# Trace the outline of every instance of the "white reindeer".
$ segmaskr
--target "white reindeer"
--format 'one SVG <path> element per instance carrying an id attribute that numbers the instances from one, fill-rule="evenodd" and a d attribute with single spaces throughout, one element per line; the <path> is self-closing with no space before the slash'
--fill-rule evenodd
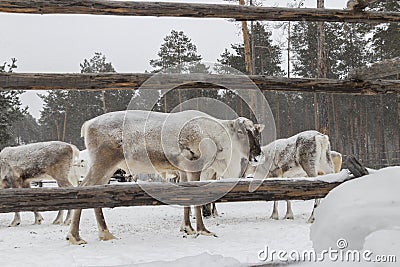
<path id="1" fill-rule="evenodd" d="M 302 132 L 286 139 L 279 139 L 261 148 L 265 156 L 265 162 L 257 168 L 264 168 L 259 173 L 268 173 L 266 177 L 285 177 L 289 178 L 306 176 L 311 177 L 340 171 L 341 163 L 341 157 L 340 153 L 331 151 L 330 146 L 329 137 L 316 131 L 311 130 Z M 284 219 L 294 219 L 293 213 L 291 207 L 291 202 L 287 200 L 287 210 Z M 271 219 L 279 219 L 278 210 L 278 202 L 274 201 L 273 211 L 271 215 Z M 246 171 L 246 176 L 255 173 L 255 167 L 249 166 Z M 314 209 L 308 221 L 311 224 L 314 220 Z M 318 206 L 320 199 L 315 199 L 314 208 Z M 254 178 L 265 178 L 263 177 L 257 177 L 258 170 L 254 175 Z M 332 160 L 333 155 L 336 163 L 334 167 Z"/>
<path id="2" fill-rule="evenodd" d="M 73 145 L 67 143 L 56 141 L 51 142 L 46 142 L 36 143 L 14 147 L 6 147 L 0 153 L 0 189 L 11 188 L 29 188 L 32 181 L 40 181 L 44 179 L 55 179 L 60 187 L 78 186 L 78 177 L 73 170 L 74 165 L 78 164 L 79 154 L 79 150 Z M 13 220 L 9 226 L 16 226 L 20 224 L 21 220 L 19 212 L 16 212 Z M 62 224 L 63 222 L 63 212 L 61 209 L 52 224 Z M 43 218 L 39 212 L 34 212 L 35 218 L 35 224 L 41 224 Z M 69 211 L 63 224 L 67 225 L 71 223 L 71 212 Z"/>

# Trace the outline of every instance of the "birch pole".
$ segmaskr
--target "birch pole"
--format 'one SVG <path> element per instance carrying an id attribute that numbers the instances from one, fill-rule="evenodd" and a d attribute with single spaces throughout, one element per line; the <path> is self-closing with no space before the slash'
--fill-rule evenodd
<path id="1" fill-rule="evenodd" d="M 326 42 L 325 31 L 325 27 L 324 22 L 318 22 L 317 26 L 318 32 L 318 59 L 317 63 L 318 71 L 318 78 L 327 78 L 327 61 L 326 48 L 325 46 Z M 324 93 L 317 96 L 317 113 L 318 123 L 316 127 L 320 132 L 324 134 L 328 134 L 329 130 L 328 114 L 327 105 L 327 97 Z M 317 8 L 324 9 L 324 0 L 317 0 Z"/>

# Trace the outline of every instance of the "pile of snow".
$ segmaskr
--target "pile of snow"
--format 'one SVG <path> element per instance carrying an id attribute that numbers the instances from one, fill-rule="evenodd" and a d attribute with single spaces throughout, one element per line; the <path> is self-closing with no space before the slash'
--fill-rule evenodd
<path id="1" fill-rule="evenodd" d="M 389 167 L 372 173 L 372 174 L 356 179 L 344 183 L 332 190 L 325 198 L 315 212 L 316 222 L 311 226 L 310 235 L 315 251 L 320 252 L 329 248 L 338 249 L 341 245 L 338 244 L 338 240 L 344 241 L 344 250 L 362 250 L 368 249 L 374 252 L 374 254 L 390 254 L 390 252 L 396 253 L 399 262 L 400 258 L 400 167 Z"/>

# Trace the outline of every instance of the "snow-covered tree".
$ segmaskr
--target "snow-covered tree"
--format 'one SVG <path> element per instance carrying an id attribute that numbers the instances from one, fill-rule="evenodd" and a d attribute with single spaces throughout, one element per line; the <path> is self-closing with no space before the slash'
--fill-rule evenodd
<path id="1" fill-rule="evenodd" d="M 172 30 L 171 33 L 164 38 L 164 42 L 159 50 L 157 59 L 150 60 L 150 65 L 155 68 L 155 72 L 168 70 L 169 72 L 180 73 L 186 72 L 190 72 L 190 69 L 197 66 L 197 69 L 200 69 L 198 65 L 203 57 L 197 54 L 197 49 L 196 45 L 194 45 L 189 37 L 185 35 L 183 31 L 179 31 Z"/>
<path id="2" fill-rule="evenodd" d="M 0 149 L 9 144 L 13 144 L 11 129 L 12 125 L 21 119 L 26 111 L 26 110 L 21 107 L 21 103 L 19 97 L 22 92 L 20 91 L 0 91 Z M 5 62 L 4 64 L 0 66 L 0 72 L 12 72 L 16 67 L 16 59 L 12 58 L 10 63 Z"/>

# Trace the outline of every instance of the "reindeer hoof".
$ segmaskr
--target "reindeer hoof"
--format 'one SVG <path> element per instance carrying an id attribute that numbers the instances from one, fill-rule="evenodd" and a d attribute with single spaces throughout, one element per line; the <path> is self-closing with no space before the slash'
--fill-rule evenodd
<path id="1" fill-rule="evenodd" d="M 307 222 L 307 223 L 311 223 L 310 224 L 314 222 L 315 221 L 315 217 L 310 217 Z"/>
<path id="2" fill-rule="evenodd" d="M 200 235 L 211 236 L 217 237 L 217 236 L 216 234 L 205 229 L 206 230 L 203 230 L 197 231 L 197 233 L 196 237 Z"/>
<path id="3" fill-rule="evenodd" d="M 294 220 L 294 218 L 293 214 L 286 214 L 284 218 L 285 219 L 290 220 Z"/>
<path id="4" fill-rule="evenodd" d="M 118 239 L 113 235 L 107 230 L 103 230 L 105 231 L 101 231 L 99 234 L 99 239 L 103 241 L 109 241 L 107 240 Z"/>
<path id="5" fill-rule="evenodd" d="M 80 245 L 87 244 L 87 242 L 79 237 L 78 235 L 78 237 L 74 237 L 70 234 L 69 234 L 66 239 L 68 240 L 70 244 L 75 245 Z"/>
<path id="6" fill-rule="evenodd" d="M 183 224 L 180 230 L 182 232 L 186 233 L 188 235 L 194 235 L 196 234 L 196 230 L 195 232 L 194 229 L 190 226 L 185 226 Z"/>
<path id="7" fill-rule="evenodd" d="M 69 226 L 70 225 L 72 220 L 70 219 L 66 220 L 63 222 L 64 227 L 65 226 Z"/>
<path id="8" fill-rule="evenodd" d="M 7 227 L 15 227 L 20 225 L 20 222 L 13 222 Z"/>
<path id="9" fill-rule="evenodd" d="M 57 225 L 61 225 L 62 221 L 61 223 L 61 220 L 56 220 L 52 222 L 52 224 Z"/>
<path id="10" fill-rule="evenodd" d="M 270 216 L 270 219 L 277 220 L 279 220 L 279 218 L 277 214 L 274 214 Z"/>
<path id="11" fill-rule="evenodd" d="M 36 220 L 34 224 L 37 225 L 41 225 L 41 224 L 43 221 L 43 219 L 39 219 L 41 220 Z"/>

